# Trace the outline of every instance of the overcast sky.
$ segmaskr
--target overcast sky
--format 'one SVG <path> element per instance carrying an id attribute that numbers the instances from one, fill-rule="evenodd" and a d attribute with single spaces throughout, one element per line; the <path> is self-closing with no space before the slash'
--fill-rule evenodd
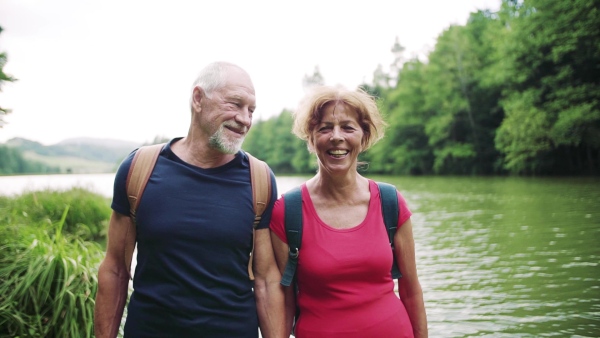
<path id="1" fill-rule="evenodd" d="M 501 0 L 371 0 L 367 1 L 337 0 L 270 1 L 220 0 L 206 1 L 152 0 L 0 0 L 0 51 L 8 54 L 8 62 L 3 71 L 17 78 L 17 82 L 4 84 L 0 93 L 0 107 L 13 109 L 5 119 L 9 123 L 0 129 L 0 144 L 13 137 L 22 137 L 49 145 L 68 138 L 83 137 L 119 139 L 143 143 L 158 135 L 167 137 L 186 136 L 190 115 L 188 101 L 192 82 L 201 68 L 210 62 L 220 60 L 236 63 L 249 71 L 255 85 L 257 100 L 255 120 L 279 114 L 284 109 L 294 109 L 303 94 L 302 79 L 318 66 L 327 84 L 341 84 L 352 88 L 364 82 L 370 83 L 373 72 L 379 63 L 387 70 L 393 58 L 390 50 L 397 36 L 408 58 L 417 55 L 424 59 L 435 44 L 437 36 L 452 24 L 464 25 L 470 13 L 480 9 L 498 10 Z"/>

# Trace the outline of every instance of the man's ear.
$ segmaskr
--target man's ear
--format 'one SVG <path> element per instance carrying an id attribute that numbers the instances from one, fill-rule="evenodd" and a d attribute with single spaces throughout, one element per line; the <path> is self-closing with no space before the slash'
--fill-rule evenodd
<path id="1" fill-rule="evenodd" d="M 202 101 L 205 97 L 205 95 L 204 91 L 201 87 L 197 86 L 193 88 L 192 101 L 192 106 L 196 112 L 201 110 L 201 105 Z"/>

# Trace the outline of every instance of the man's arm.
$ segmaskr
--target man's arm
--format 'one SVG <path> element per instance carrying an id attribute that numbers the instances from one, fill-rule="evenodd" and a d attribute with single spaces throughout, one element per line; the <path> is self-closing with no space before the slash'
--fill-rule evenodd
<path id="1" fill-rule="evenodd" d="M 284 312 L 284 297 L 283 288 L 280 284 L 281 276 L 275 260 L 271 242 L 270 229 L 257 229 L 255 235 L 255 245 L 253 257 L 253 269 L 255 280 L 255 285 L 254 287 L 260 328 L 263 338 L 272 338 L 289 337 L 289 332 L 286 336 Z"/>
<path id="2" fill-rule="evenodd" d="M 424 338 L 428 337 L 427 321 L 422 289 L 417 274 L 415 250 L 411 219 L 409 218 L 397 231 L 394 237 L 394 250 L 396 257 L 402 276 L 399 280 L 399 295 L 407 311 L 412 325 L 415 338 Z"/>
<path id="3" fill-rule="evenodd" d="M 108 242 L 106 255 L 99 268 L 98 277 L 98 290 L 95 302 L 94 317 L 94 329 L 96 338 L 112 338 L 116 337 L 118 332 L 128 294 L 128 284 L 130 277 L 130 271 L 129 271 L 131 259 L 135 245 L 135 226 L 129 216 L 123 215 L 113 211 L 111 216 L 108 234 Z"/>

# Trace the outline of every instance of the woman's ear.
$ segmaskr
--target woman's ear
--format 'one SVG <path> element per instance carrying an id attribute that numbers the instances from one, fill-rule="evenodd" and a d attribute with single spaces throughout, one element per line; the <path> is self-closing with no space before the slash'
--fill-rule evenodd
<path id="1" fill-rule="evenodd" d="M 312 142 L 312 137 L 309 137 L 307 140 L 307 148 L 310 153 L 316 154 L 316 153 L 313 141 Z"/>
<path id="2" fill-rule="evenodd" d="M 364 152 L 367 148 L 368 143 L 370 138 L 370 133 L 367 131 L 363 129 L 363 134 L 361 142 L 361 147 L 360 151 L 361 153 Z"/>

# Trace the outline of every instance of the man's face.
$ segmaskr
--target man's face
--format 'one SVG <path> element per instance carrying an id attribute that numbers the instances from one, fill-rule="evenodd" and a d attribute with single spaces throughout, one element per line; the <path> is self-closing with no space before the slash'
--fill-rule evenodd
<path id="1" fill-rule="evenodd" d="M 228 73 L 224 85 L 211 93 L 210 98 L 204 96 L 201 102 L 201 127 L 209 137 L 209 146 L 226 154 L 234 154 L 239 151 L 246 135 L 252 124 L 252 115 L 255 109 L 255 93 L 253 85 L 248 75 L 242 70 L 235 68 L 231 68 Z"/>

